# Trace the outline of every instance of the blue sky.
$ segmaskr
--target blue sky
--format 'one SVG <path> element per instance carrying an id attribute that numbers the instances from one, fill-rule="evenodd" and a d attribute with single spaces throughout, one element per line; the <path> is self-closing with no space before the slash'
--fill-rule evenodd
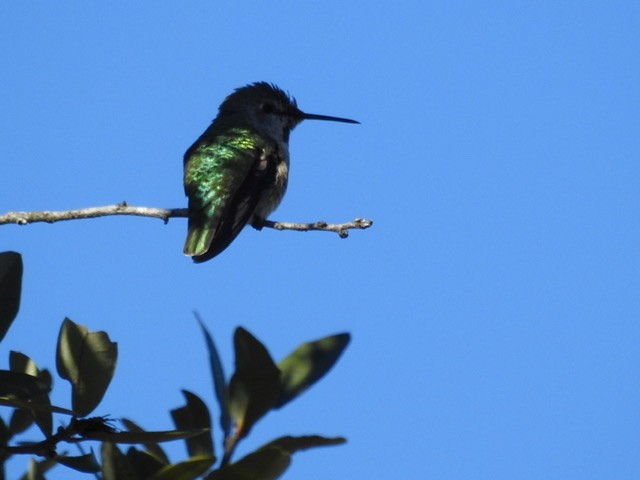
<path id="1" fill-rule="evenodd" d="M 304 396 L 258 423 L 239 455 L 283 434 L 346 435 L 348 445 L 298 453 L 286 478 L 590 479 L 637 478 L 640 474 L 639 373 L 640 258 L 640 138 L 640 5 L 636 2 L 248 2 L 242 5 L 207 2 L 16 3 L 0 5 L 0 154 L 4 187 L 0 191 L 0 210 L 68 209 L 117 203 L 178 208 L 186 204 L 182 188 L 182 154 L 215 116 L 220 101 L 236 87 L 258 80 L 272 81 L 293 94 L 304 111 L 359 119 L 362 125 L 305 122 L 292 133 L 290 187 L 273 220 L 342 222 L 360 216 L 374 219 L 375 227 L 342 240 L 330 234 L 246 230 L 218 259 L 196 266 L 181 254 L 187 222 L 118 217 L 45 225 L 1 226 L 0 250 L 16 250 L 24 254 L 25 274 L 22 308 L 0 351 L 3 369 L 10 349 L 30 354 L 40 366 L 55 368 L 55 338 L 65 315 L 95 330 L 106 330 L 120 347 L 116 376 L 97 414 L 130 417 L 149 429 L 170 429 L 169 409 L 182 405 L 181 388 L 190 389 L 214 405 L 203 339 L 191 312 L 197 308 L 215 337 L 229 371 L 232 364 L 231 335 L 236 325 L 247 327 L 280 359 L 301 342 L 341 331 L 351 331 L 354 339 L 334 371 Z M 58 379 L 53 398 L 58 405 L 69 406 L 69 387 Z M 50 478 L 72 478 L 68 470 L 59 467 Z M 182 444 L 171 449 L 175 461 L 184 457 Z"/>

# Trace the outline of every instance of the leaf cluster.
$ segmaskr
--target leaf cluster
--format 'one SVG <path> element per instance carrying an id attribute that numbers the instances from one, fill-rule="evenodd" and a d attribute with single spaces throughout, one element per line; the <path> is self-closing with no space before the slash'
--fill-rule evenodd
<path id="1" fill-rule="evenodd" d="M 118 348 L 106 332 L 89 330 L 67 318 L 62 322 L 56 347 L 56 374 L 71 384 L 71 409 L 52 405 L 49 395 L 53 386 L 53 377 L 48 370 L 38 368 L 33 360 L 23 353 L 10 351 L 8 370 L 0 370 L 0 404 L 13 409 L 7 422 L 0 417 L 0 480 L 4 479 L 4 465 L 10 457 L 21 454 L 32 455 L 28 469 L 22 478 L 26 480 L 43 480 L 47 471 L 58 464 L 105 479 L 147 479 L 268 480 L 277 478 L 289 467 L 292 453 L 309 448 L 345 443 L 344 437 L 329 438 L 316 435 L 284 436 L 270 442 L 235 462 L 231 460 L 238 444 L 264 415 L 287 404 L 324 376 L 335 364 L 350 341 L 350 334 L 343 333 L 304 343 L 276 364 L 263 344 L 244 328 L 237 328 L 234 335 L 235 369 L 228 381 L 211 333 L 198 316 L 206 344 L 215 394 L 219 409 L 222 434 L 220 460 L 216 454 L 209 409 L 204 401 L 193 392 L 182 390 L 186 404 L 170 412 L 176 430 L 160 431 L 145 431 L 132 420 L 120 419 L 121 428 L 117 428 L 114 420 L 104 416 L 90 416 L 100 404 L 115 373 Z M 14 252 L 2 252 L 0 256 L 0 341 L 4 338 L 19 310 L 23 269 L 21 256 Z M 176 463 L 171 462 L 159 443 L 180 439 L 186 442 L 188 458 Z M 16 442 L 15 438 L 35 425 L 44 438 L 40 441 Z M 91 448 L 87 454 L 81 445 L 90 441 L 100 441 L 100 462 Z M 73 456 L 59 449 L 62 443 L 75 444 L 82 454 Z M 64 425 L 53 431 L 53 414 L 65 416 Z M 118 445 L 130 445 L 124 452 Z"/>

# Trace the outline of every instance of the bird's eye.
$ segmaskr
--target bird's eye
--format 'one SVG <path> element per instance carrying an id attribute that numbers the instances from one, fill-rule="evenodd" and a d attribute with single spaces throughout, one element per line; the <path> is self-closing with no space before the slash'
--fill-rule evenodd
<path id="1" fill-rule="evenodd" d="M 262 104 L 261 108 L 264 113 L 273 113 L 275 110 L 275 106 L 271 103 L 267 102 L 267 103 Z"/>

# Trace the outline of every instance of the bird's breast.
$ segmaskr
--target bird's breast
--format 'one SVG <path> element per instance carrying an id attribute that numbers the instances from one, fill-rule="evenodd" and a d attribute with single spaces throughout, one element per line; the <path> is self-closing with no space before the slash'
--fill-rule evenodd
<path id="1" fill-rule="evenodd" d="M 254 215 L 254 221 L 261 222 L 269 216 L 279 205 L 286 191 L 288 180 L 289 166 L 285 158 L 283 158 L 277 163 L 274 179 L 271 185 L 265 189 L 256 207 Z"/>

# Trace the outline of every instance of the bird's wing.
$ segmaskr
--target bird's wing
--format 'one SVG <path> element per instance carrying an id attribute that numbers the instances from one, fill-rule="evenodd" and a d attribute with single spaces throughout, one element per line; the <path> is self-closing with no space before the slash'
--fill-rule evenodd
<path id="1" fill-rule="evenodd" d="M 189 227 L 184 249 L 185 254 L 193 257 L 195 262 L 202 262 L 214 257 L 226 248 L 235 238 L 250 219 L 263 191 L 269 184 L 269 179 L 275 175 L 275 162 L 271 157 L 272 148 L 258 139 L 244 140 L 240 146 L 236 145 L 239 137 L 235 136 L 231 143 L 223 141 L 190 149 L 190 158 L 186 161 L 185 178 L 185 190 L 189 198 Z"/>

